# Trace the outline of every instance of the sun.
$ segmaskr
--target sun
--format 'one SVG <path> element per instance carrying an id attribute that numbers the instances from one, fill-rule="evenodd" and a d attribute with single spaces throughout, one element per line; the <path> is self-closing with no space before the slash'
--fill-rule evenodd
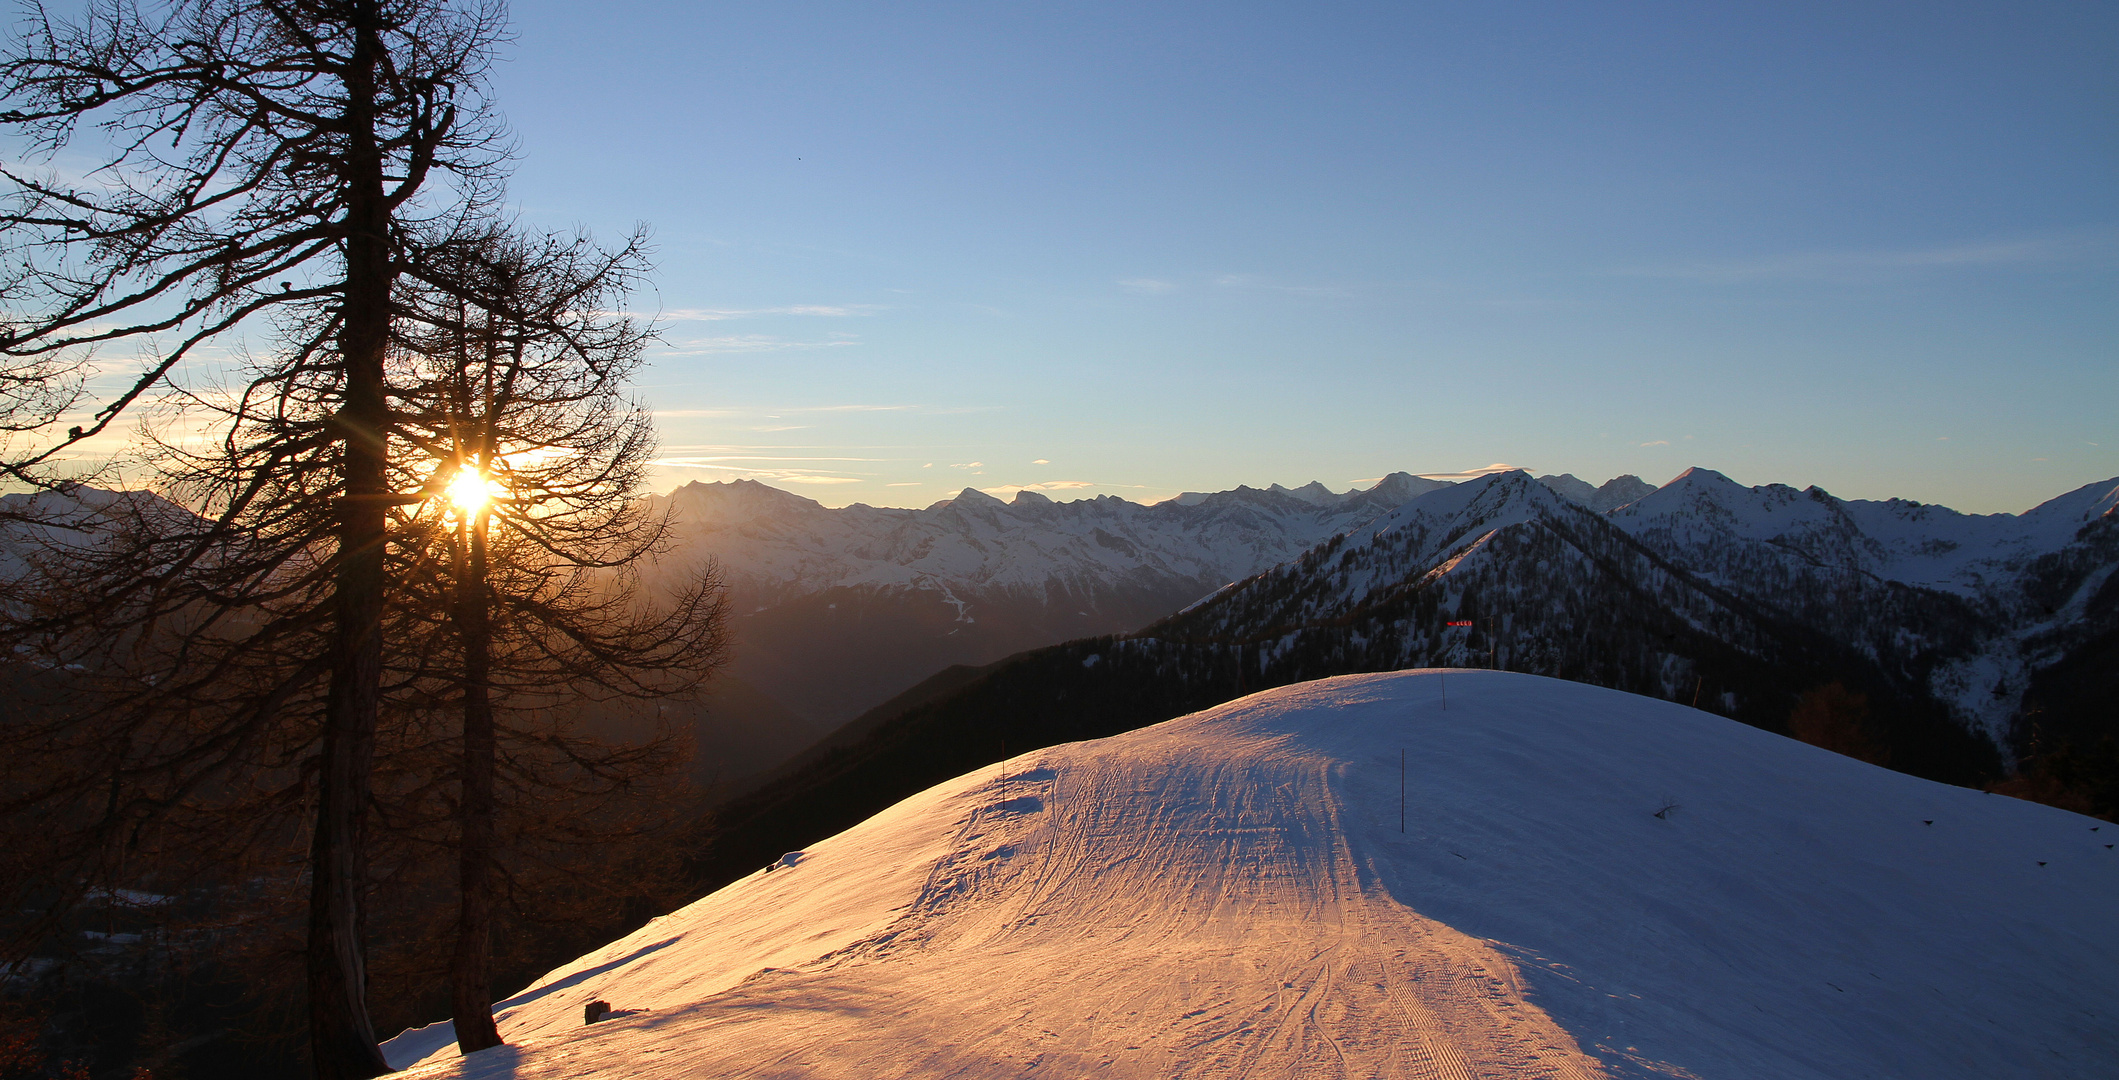
<path id="1" fill-rule="evenodd" d="M 466 517 L 474 516 L 484 511 L 494 500 L 503 496 L 506 492 L 499 484 L 475 468 L 465 468 L 458 471 L 449 483 L 446 490 L 449 502 L 456 511 Z"/>

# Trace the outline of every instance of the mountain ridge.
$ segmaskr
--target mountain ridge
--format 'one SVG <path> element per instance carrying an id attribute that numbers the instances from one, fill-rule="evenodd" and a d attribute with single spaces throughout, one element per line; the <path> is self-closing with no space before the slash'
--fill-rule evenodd
<path id="1" fill-rule="evenodd" d="M 853 506 L 837 510 L 751 481 L 687 485 L 668 496 L 684 542 L 679 555 L 717 557 L 733 598 L 734 672 L 805 720 L 813 740 L 932 673 L 954 665 L 983 667 L 1015 653 L 1073 639 L 1135 632 L 1176 612 L 1192 613 L 1240 588 L 1243 582 L 1331 543 L 1360 545 L 1407 506 L 1481 489 L 1490 476 L 1454 484 L 1397 472 L 1364 489 L 1335 494 L 1321 485 L 1248 487 L 1139 505 L 1110 495 L 1061 503 L 1025 490 L 1007 502 L 970 487 L 921 511 Z M 1989 629 L 2029 600 L 1979 599 L 1992 581 L 2015 582 L 2025 561 L 2051 554 L 2091 518 L 2109 514 L 2113 484 L 2087 486 L 2021 515 L 1966 515 L 1905 500 L 1841 501 L 1816 488 L 1745 487 L 1710 469 L 1691 469 L 1659 489 L 1625 476 L 1595 487 L 1570 475 L 1536 477 L 1521 514 L 1559 519 L 1570 506 L 1642 542 L 1636 548 L 1677 567 L 1698 604 L 1713 593 L 1816 630 L 1891 671 L 1870 681 L 1923 686 L 1999 740 L 2044 654 L 2077 646 L 2065 624 L 2050 629 L 2035 657 L 1997 644 Z M 1919 623 L 1951 649 L 1907 650 L 1892 642 L 1896 622 Z M 1467 653 L 1427 656 L 1433 662 L 1468 662 Z M 1829 599 L 1843 593 L 1856 599 L 1842 612 Z M 1956 647 L 1976 640 L 1994 646 L 1983 653 Z M 2064 589 L 2067 569 L 2046 590 Z"/>

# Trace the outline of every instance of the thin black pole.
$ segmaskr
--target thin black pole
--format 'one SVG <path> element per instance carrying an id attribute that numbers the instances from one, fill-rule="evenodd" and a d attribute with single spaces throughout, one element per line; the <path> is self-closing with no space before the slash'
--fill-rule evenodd
<path id="1" fill-rule="evenodd" d="M 1401 833 L 1406 832 L 1406 750 L 1401 747 Z"/>

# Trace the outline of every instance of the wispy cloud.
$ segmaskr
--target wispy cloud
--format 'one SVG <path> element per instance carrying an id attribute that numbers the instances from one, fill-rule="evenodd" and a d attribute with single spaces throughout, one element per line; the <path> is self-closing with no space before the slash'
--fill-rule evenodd
<path id="1" fill-rule="evenodd" d="M 929 410 L 921 404 L 861 404 L 848 404 L 773 406 L 760 406 L 714 409 L 656 409 L 653 414 L 659 419 L 746 419 L 766 423 L 809 414 L 844 414 L 925 411 L 945 412 L 949 410 Z M 763 427 L 750 430 L 768 430 Z"/>
<path id="2" fill-rule="evenodd" d="M 665 444 L 661 449 L 666 453 L 675 453 L 725 455 L 740 455 L 747 451 L 762 451 L 770 453 L 784 453 L 798 450 L 850 452 L 856 450 L 869 451 L 902 449 L 896 446 L 880 445 L 812 444 L 714 442 L 705 443 Z M 828 460 L 886 460 L 870 457 L 832 458 Z"/>
<path id="3" fill-rule="evenodd" d="M 1485 467 L 1458 472 L 1414 474 L 1422 478 L 1453 482 L 1460 482 L 1491 474 L 1518 470 L 1525 467 L 1503 463 L 1495 463 Z"/>
<path id="4" fill-rule="evenodd" d="M 725 462 L 784 460 L 798 461 L 803 459 L 752 459 L 732 458 L 724 459 L 689 457 L 669 457 L 655 460 L 649 464 L 669 469 L 692 470 L 706 470 L 722 475 L 728 480 L 749 479 L 779 484 L 836 485 L 867 482 L 864 477 L 836 475 L 812 469 L 784 469 L 745 464 L 730 464 Z M 837 459 L 821 458 L 817 461 L 867 459 Z"/>
<path id="5" fill-rule="evenodd" d="M 1796 252 L 1755 258 L 1623 267 L 1611 271 L 1616 275 L 1732 283 L 1774 279 L 1840 281 L 1904 273 L 2045 266 L 2109 258 L 2119 254 L 2119 229 L 2102 228 L 2062 234 L 1985 240 L 1914 248 L 1834 250 Z"/>
<path id="6" fill-rule="evenodd" d="M 1045 492 L 1050 491 L 1071 491 L 1092 488 L 1101 486 L 1093 482 L 1074 480 L 1067 480 L 1021 485 L 1011 484 L 979 489 L 985 493 L 998 497 L 1012 495 L 1021 491 Z"/>
<path id="7" fill-rule="evenodd" d="M 659 318 L 665 322 L 721 321 L 750 318 L 782 316 L 799 316 L 833 318 L 842 318 L 868 316 L 886 309 L 886 305 L 870 304 L 836 305 L 807 304 L 743 309 L 721 308 L 684 308 L 660 313 Z"/>
<path id="8" fill-rule="evenodd" d="M 1116 282 L 1123 290 L 1142 295 L 1157 295 L 1171 292 L 1177 288 L 1176 284 L 1164 280 L 1149 278 L 1133 278 L 1131 279 L 1122 279 Z"/>
<path id="9" fill-rule="evenodd" d="M 650 462 L 653 466 L 719 469 L 737 471 L 749 471 L 752 466 L 730 463 L 764 462 L 877 462 L 885 459 L 862 457 L 818 456 L 786 456 L 730 454 L 726 455 L 680 455 L 661 457 Z"/>
<path id="10" fill-rule="evenodd" d="M 1220 274 L 1213 279 L 1213 284 L 1221 288 L 1255 290 L 1314 297 L 1340 296 L 1348 292 L 1344 287 L 1333 285 L 1289 284 L 1275 281 L 1251 274 Z"/>
<path id="11" fill-rule="evenodd" d="M 670 342 L 670 347 L 655 351 L 655 356 L 670 357 L 827 349 L 858 344 L 858 339 L 851 335 L 834 335 L 827 340 L 795 341 L 768 335 L 726 335 L 714 337 L 686 339 Z"/>
<path id="12" fill-rule="evenodd" d="M 1641 443 L 1638 445 L 1642 447 L 1663 446 L 1667 446 L 1671 445 L 1670 440 L 1655 440 Z"/>

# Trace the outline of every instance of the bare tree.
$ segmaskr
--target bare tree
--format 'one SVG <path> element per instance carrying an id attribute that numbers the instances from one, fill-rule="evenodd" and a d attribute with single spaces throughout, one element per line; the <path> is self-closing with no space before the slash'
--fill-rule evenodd
<path id="1" fill-rule="evenodd" d="M 379 772 L 372 796 L 393 876 L 423 863 L 417 848 L 452 847 L 462 883 L 453 995 L 467 1050 L 498 1039 L 491 1023 L 487 931 L 504 850 L 613 839 L 614 799 L 673 767 L 667 739 L 615 743 L 580 730 L 585 708 L 688 691 L 719 659 L 720 597 L 707 577 L 646 602 L 637 562 L 662 550 L 667 525 L 633 499 L 654 446 L 647 414 L 623 396 L 648 334 L 611 307 L 644 266 L 637 241 L 610 252 L 577 238 L 512 239 L 492 225 L 468 224 L 428 237 L 396 290 L 389 364 L 391 489 L 409 493 L 391 513 Z M 150 851 L 170 862 L 226 868 L 244 847 L 269 860 L 313 784 L 314 717 L 324 709 L 318 657 L 328 653 L 330 562 L 339 467 L 326 447 L 343 366 L 332 361 L 331 308 L 320 303 L 281 320 L 283 351 L 255 364 L 243 384 L 196 395 L 171 425 L 178 437 L 149 459 L 181 507 L 144 495 L 116 499 L 25 556 L 43 589 L 19 588 L 8 636 L 47 677 L 65 681 L 70 706 L 6 732 L 29 779 L 4 786 L 9 808 L 75 807 L 79 824 L 45 854 Z M 44 882 L 118 882 L 123 853 L 44 874 Z M 448 515 L 450 488 L 467 479 L 497 496 L 475 515 Z M 431 810 L 445 777 L 456 781 L 457 799 L 439 819 Z M 511 837 L 496 836 L 496 810 L 507 795 L 517 824 Z M 61 747 L 68 760 L 104 762 L 93 769 L 47 769 Z M 182 438 L 202 428 L 222 433 L 206 447 Z M 429 721 L 444 711 L 462 718 L 457 732 Z M 111 799 L 99 806 L 96 775 L 108 776 Z M 218 853 L 186 847 L 211 834 Z"/>
<path id="2" fill-rule="evenodd" d="M 332 347 L 292 349 L 290 364 L 327 361 L 329 435 L 304 452 L 335 464 L 329 545 L 295 547 L 317 561 L 302 587 L 326 589 L 326 646 L 295 670 L 325 677 L 311 862 L 308 968 L 312 1049 L 319 1076 L 366 1077 L 386 1071 L 365 1006 L 360 919 L 364 817 L 380 696 L 387 512 L 402 497 L 390 487 L 388 448 L 392 423 L 385 376 L 394 287 L 420 219 L 489 200 L 507 146 L 480 92 L 502 21 L 498 3 L 474 0 L 179 0 L 151 10 L 124 0 L 95 0 L 73 21 L 55 18 L 39 6 L 0 62 L 0 121 L 51 152 L 90 141 L 106 163 L 84 177 L 14 166 L 3 168 L 7 262 L 0 272 L 0 398 L 9 442 L 0 474 L 43 487 L 63 480 L 64 454 L 164 387 L 203 346 L 257 325 L 256 315 L 306 304 L 329 315 L 318 325 Z M 100 350 L 123 342 L 140 346 L 140 369 L 106 395 L 77 375 Z"/>
<path id="3" fill-rule="evenodd" d="M 664 754 L 563 736 L 549 721 L 598 699 L 651 699 L 691 691 L 721 657 L 722 595 L 706 567 L 686 588 L 650 604 L 640 585 L 638 564 L 667 548 L 668 523 L 636 499 L 654 445 L 649 414 L 623 396 L 649 334 L 630 319 L 603 314 L 638 266 L 638 240 L 615 253 L 600 252 L 580 239 L 527 242 L 490 232 L 433 249 L 438 271 L 408 278 L 399 324 L 401 348 L 411 369 L 397 430 L 424 453 L 406 456 L 404 486 L 447 495 L 401 508 L 394 534 L 407 566 L 408 593 L 427 585 L 426 609 L 446 624 L 448 648 L 420 654 L 422 664 L 442 658 L 441 688 L 453 689 L 462 723 L 458 807 L 459 917 L 450 981 L 455 1034 L 465 1054 L 500 1043 L 491 1010 L 490 944 L 498 850 L 495 791 L 503 735 L 517 741 L 513 787 L 622 784 L 668 763 Z"/>

